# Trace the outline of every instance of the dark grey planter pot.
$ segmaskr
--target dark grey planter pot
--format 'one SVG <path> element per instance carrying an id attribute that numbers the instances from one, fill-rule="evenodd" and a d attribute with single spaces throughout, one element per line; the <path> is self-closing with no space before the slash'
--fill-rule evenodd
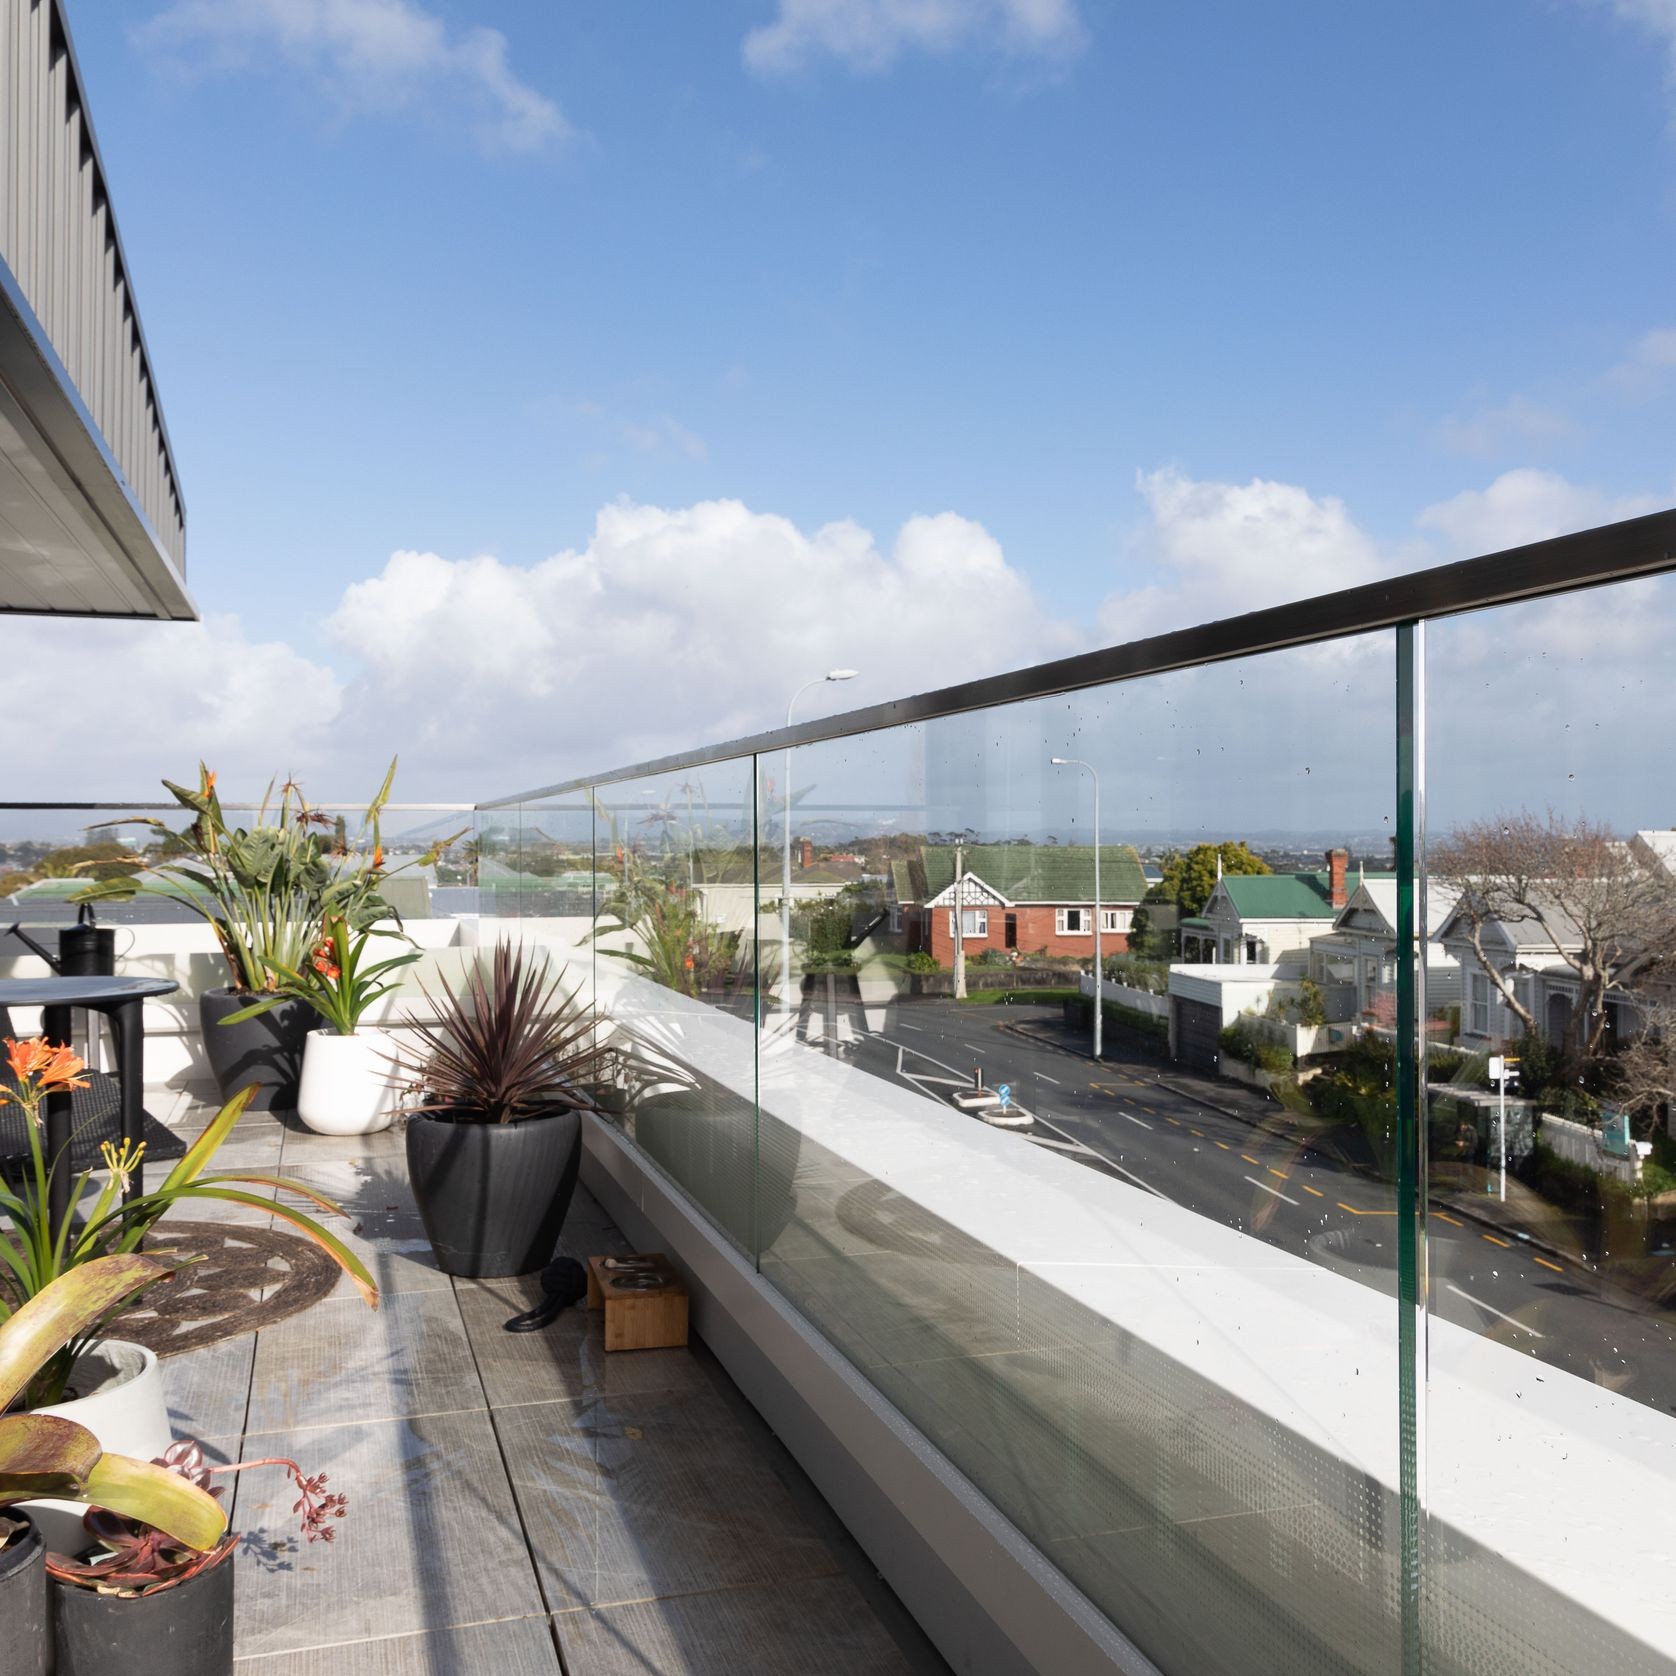
<path id="1" fill-rule="evenodd" d="M 541 1270 L 552 1257 L 576 1185 L 581 1145 L 580 1118 L 575 1110 L 558 1110 L 548 1115 L 509 1124 L 453 1122 L 418 1114 L 408 1117 L 406 1143 L 410 1180 L 422 1221 L 441 1271 L 455 1276 L 504 1277 Z"/>
<path id="2" fill-rule="evenodd" d="M 285 999 L 267 1013 L 229 1026 L 219 1021 L 248 1005 L 256 998 L 224 988 L 205 991 L 200 1000 L 201 1029 L 207 1056 L 223 1101 L 253 1082 L 258 1088 L 249 1110 L 295 1109 L 307 1033 L 320 1023 L 319 1015 L 305 1002 Z"/>
<path id="3" fill-rule="evenodd" d="M 234 1565 L 232 1555 L 187 1581 L 149 1595 L 125 1600 L 53 1580 L 50 1587 L 58 1676 L 111 1676 L 112 1672 L 132 1672 L 139 1676 L 232 1676 L 234 1640 Z"/>
<path id="4" fill-rule="evenodd" d="M 0 1553 L 0 1651 L 0 1662 L 6 1671 L 21 1676 L 46 1676 L 51 1667 L 47 1585 L 44 1564 L 45 1545 L 32 1522 L 23 1538 Z"/>

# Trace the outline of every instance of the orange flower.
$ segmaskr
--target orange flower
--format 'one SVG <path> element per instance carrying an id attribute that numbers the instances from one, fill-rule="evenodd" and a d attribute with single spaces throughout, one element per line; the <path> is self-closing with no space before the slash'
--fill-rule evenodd
<path id="1" fill-rule="evenodd" d="M 44 1037 L 35 1037 L 21 1043 L 7 1036 L 5 1046 L 9 1068 L 19 1081 L 34 1075 L 36 1071 L 49 1061 L 52 1051 Z"/>
<path id="2" fill-rule="evenodd" d="M 384 864 L 384 853 L 381 844 L 375 846 L 374 853 L 372 859 L 372 868 L 375 870 L 381 869 Z"/>
<path id="3" fill-rule="evenodd" d="M 216 783 L 216 772 L 212 770 L 206 770 L 204 776 L 204 783 L 202 789 L 203 794 L 207 795 L 214 791 Z"/>
<path id="4" fill-rule="evenodd" d="M 38 1074 L 38 1084 L 44 1091 L 65 1091 L 89 1087 L 89 1081 L 78 1074 L 86 1068 L 84 1062 L 67 1046 L 51 1048 L 49 1059 Z"/>

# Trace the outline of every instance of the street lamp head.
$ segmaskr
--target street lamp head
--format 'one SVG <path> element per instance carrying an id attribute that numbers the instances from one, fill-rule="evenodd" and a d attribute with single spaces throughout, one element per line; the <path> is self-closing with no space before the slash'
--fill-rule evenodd
<path id="1" fill-rule="evenodd" d="M 840 682 L 855 678 L 859 672 L 853 669 L 840 668 L 829 671 L 824 679 L 828 682 Z"/>
<path id="2" fill-rule="evenodd" d="M 1049 759 L 1052 766 L 1060 766 L 1069 765 L 1070 759 L 1055 756 Z"/>

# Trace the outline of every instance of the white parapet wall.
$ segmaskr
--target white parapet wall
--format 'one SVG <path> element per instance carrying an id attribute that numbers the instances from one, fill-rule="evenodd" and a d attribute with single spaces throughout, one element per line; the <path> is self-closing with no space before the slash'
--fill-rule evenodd
<path id="1" fill-rule="evenodd" d="M 1284 1551 L 1305 1555 L 1323 1576 L 1350 1562 L 1344 1508 L 1359 1506 L 1370 1520 L 1393 1519 L 1399 1492 L 1398 1309 L 1386 1293 L 927 1100 L 922 1095 L 803 1044 L 790 1029 L 759 1034 L 747 1020 L 643 981 L 617 961 L 597 960 L 597 997 L 621 1028 L 703 1084 L 686 1120 L 695 1131 L 739 1121 L 759 1098 L 761 1133 L 791 1157 L 801 1137 L 826 1175 L 875 1184 L 894 1207 L 893 1226 L 939 1228 L 938 1241 L 968 1243 L 1015 1277 L 1021 1308 L 1062 1308 L 1105 1328 L 1061 1356 L 1066 1387 L 1041 1386 L 1041 1427 L 1064 1424 L 1056 1405 L 1105 1384 L 1120 1390 L 1143 1355 L 1206 1395 L 1165 1425 L 1166 1452 L 1238 1490 L 1242 1474 L 1261 1486 L 1273 1541 L 1230 1546 L 1218 1563 L 1253 1568 L 1243 1581 L 1276 1597 L 1287 1591 Z M 1500 1669 L 1552 1676 L 1592 1668 L 1676 1672 L 1676 1420 L 1433 1315 L 1423 1391 L 1429 1600 L 1461 1644 L 1459 1670 Z M 1356 1645 L 1355 1615 L 1367 1598 L 1389 1603 L 1394 1577 L 1345 1575 L 1342 1588 L 1299 1587 L 1286 1603 L 1311 1638 L 1344 1654 L 1343 1669 L 1387 1668 L 1378 1647 Z M 823 1296 L 841 1300 L 848 1258 L 835 1248 L 818 1257 Z M 934 1445 L 955 1446 L 929 1408 L 920 1421 Z M 1085 1454 L 1100 1449 L 1098 1434 L 1064 1439 Z M 794 1208 L 823 1189 L 786 1184 Z M 1387 1527 L 1370 1551 L 1395 1553 L 1395 1527 Z M 757 1191 L 776 1166 L 765 1138 Z M 792 1249 L 809 1235 L 793 1214 Z"/>

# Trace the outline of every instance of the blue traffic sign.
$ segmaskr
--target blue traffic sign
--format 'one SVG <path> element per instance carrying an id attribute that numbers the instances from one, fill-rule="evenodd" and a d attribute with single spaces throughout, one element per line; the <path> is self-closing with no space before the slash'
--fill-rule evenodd
<path id="1" fill-rule="evenodd" d="M 1000 1104 L 1004 1110 L 1010 1104 L 1011 1094 L 1010 1086 L 1003 1083 L 997 1087 L 997 1094 Z"/>

